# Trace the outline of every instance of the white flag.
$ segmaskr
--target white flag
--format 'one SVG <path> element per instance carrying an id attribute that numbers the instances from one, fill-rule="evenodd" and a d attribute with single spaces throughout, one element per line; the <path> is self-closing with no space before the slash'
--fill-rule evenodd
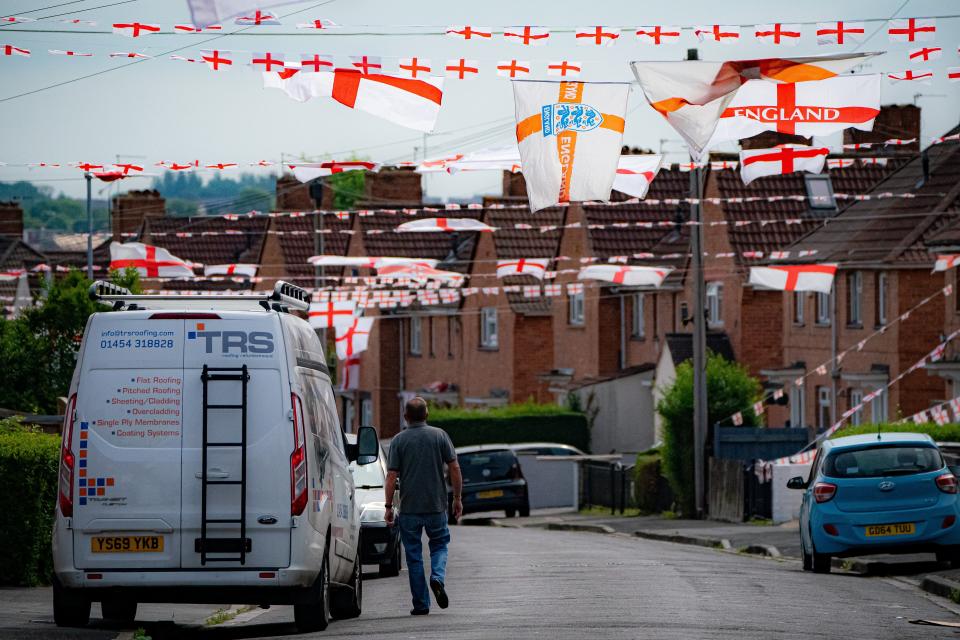
<path id="1" fill-rule="evenodd" d="M 943 254 L 938 256 L 935 263 L 934 272 L 946 271 L 960 264 L 960 254 Z"/>
<path id="2" fill-rule="evenodd" d="M 803 171 L 811 173 L 821 173 L 829 150 L 825 147 L 814 147 L 790 144 L 767 149 L 740 150 L 740 158 L 741 176 L 744 184 L 749 184 L 759 177 L 792 173 L 796 171 Z"/>
<path id="3" fill-rule="evenodd" d="M 308 322 L 312 328 L 333 328 L 342 325 L 352 325 L 356 312 L 356 303 L 352 301 L 329 301 L 325 302 L 311 302 L 308 311 Z"/>
<path id="4" fill-rule="evenodd" d="M 597 280 L 627 286 L 645 286 L 660 287 L 665 277 L 673 270 L 668 267 L 624 266 L 615 265 L 591 265 L 580 269 L 578 280 Z"/>
<path id="5" fill-rule="evenodd" d="M 816 32 L 818 45 L 849 44 L 853 42 L 863 42 L 865 38 L 865 27 L 863 22 L 818 22 L 816 26 Z"/>
<path id="6" fill-rule="evenodd" d="M 936 21 L 932 18 L 901 18 L 890 20 L 888 30 L 888 37 L 891 42 L 909 42 L 930 41 L 934 39 L 936 31 Z"/>
<path id="7" fill-rule="evenodd" d="M 543 279 L 547 267 L 549 263 L 549 259 L 539 259 L 521 258 L 519 259 L 498 260 L 496 274 L 498 278 L 502 278 L 514 275 L 529 275 L 541 280 Z"/>
<path id="8" fill-rule="evenodd" d="M 832 288 L 833 282 L 837 268 L 837 264 L 815 264 L 813 265 L 802 265 L 759 267 L 750 267 L 749 283 L 772 289 L 788 291 L 811 291 L 829 294 Z"/>
<path id="9" fill-rule="evenodd" d="M 369 342 L 369 336 L 373 326 L 374 318 L 370 317 L 353 318 L 352 323 L 336 326 L 336 336 L 335 340 L 338 359 L 346 360 L 353 356 L 366 350 Z"/>
<path id="10" fill-rule="evenodd" d="M 342 380 L 341 381 L 340 390 L 345 391 L 355 390 L 359 389 L 360 375 L 360 356 L 355 356 L 347 359 L 344 363 Z"/>
<path id="11" fill-rule="evenodd" d="M 259 10 L 298 2 L 301 0 L 186 0 L 191 13 L 193 24 L 201 28 L 216 24 L 227 19 L 247 14 L 253 15 Z"/>
<path id="12" fill-rule="evenodd" d="M 616 174 L 613 184 L 613 189 L 636 198 L 644 198 L 649 190 L 650 185 L 657 174 L 662 163 L 662 155 L 624 155 L 619 158 Z"/>
<path id="13" fill-rule="evenodd" d="M 254 277 L 258 269 L 258 264 L 222 264 L 218 265 L 204 265 L 204 276 L 226 275 L 231 276 L 235 275 L 239 276 Z"/>
<path id="14" fill-rule="evenodd" d="M 425 218 L 404 223 L 398 226 L 394 231 L 398 232 L 491 232 L 495 229 L 474 218 Z"/>
<path id="15" fill-rule="evenodd" d="M 479 171 L 486 170 L 509 171 L 515 173 L 520 171 L 520 154 L 516 145 L 511 146 L 465 153 L 461 158 L 449 161 L 445 165 L 447 170 L 451 173 L 458 171 Z"/>
<path id="16" fill-rule="evenodd" d="M 110 269 L 122 270 L 129 267 L 136 268 L 142 278 L 193 278 L 195 275 L 192 268 L 183 260 L 172 255 L 165 249 L 137 242 L 122 243 L 112 242 L 110 246 L 111 260 Z"/>
<path id="17" fill-rule="evenodd" d="M 620 155 L 629 83 L 542 82 L 514 81 L 518 145 L 520 150 L 522 170 L 526 182 L 531 211 L 536 211 L 553 205 L 572 201 L 609 199 Z"/>

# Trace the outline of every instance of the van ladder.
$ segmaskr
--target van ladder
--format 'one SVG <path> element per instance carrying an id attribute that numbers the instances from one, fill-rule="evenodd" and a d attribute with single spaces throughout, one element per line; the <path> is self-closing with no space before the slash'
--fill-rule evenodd
<path id="1" fill-rule="evenodd" d="M 195 550 L 201 554 L 201 565 L 211 562 L 239 562 L 244 565 L 246 555 L 251 549 L 251 541 L 246 537 L 247 421 L 247 388 L 250 377 L 246 365 L 230 368 L 210 367 L 204 364 L 201 376 L 203 388 L 202 479 L 201 524 L 201 536 L 195 542 Z M 240 485 L 240 509 L 239 518 L 220 518 L 212 519 L 207 517 L 208 487 L 217 485 Z M 208 479 L 208 449 L 213 447 L 226 447 L 239 448 L 241 457 L 241 476 L 239 480 Z M 208 438 L 208 418 L 210 410 L 237 410 L 241 412 L 241 432 L 239 441 L 211 442 Z M 237 404 L 210 404 L 208 398 L 209 384 L 222 381 L 241 382 L 241 402 Z M 239 524 L 240 533 L 238 538 L 208 538 L 207 533 L 209 524 Z M 208 557 L 211 553 L 215 554 L 234 553 L 239 555 Z"/>

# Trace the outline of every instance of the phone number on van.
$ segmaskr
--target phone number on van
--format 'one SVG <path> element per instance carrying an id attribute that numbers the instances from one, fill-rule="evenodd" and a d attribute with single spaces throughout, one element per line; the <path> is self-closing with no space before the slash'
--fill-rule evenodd
<path id="1" fill-rule="evenodd" d="M 100 349 L 171 349 L 174 345 L 174 340 L 170 339 L 137 339 L 133 340 L 127 339 L 118 339 L 114 340 L 100 340 Z"/>

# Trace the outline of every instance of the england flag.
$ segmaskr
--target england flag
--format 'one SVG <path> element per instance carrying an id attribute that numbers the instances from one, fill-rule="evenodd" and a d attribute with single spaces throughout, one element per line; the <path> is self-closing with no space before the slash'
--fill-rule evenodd
<path id="1" fill-rule="evenodd" d="M 787 291 L 811 291 L 829 294 L 832 288 L 837 266 L 836 264 L 815 264 L 813 265 L 800 265 L 760 267 L 750 267 L 749 283 L 755 285 L 766 288 Z"/>

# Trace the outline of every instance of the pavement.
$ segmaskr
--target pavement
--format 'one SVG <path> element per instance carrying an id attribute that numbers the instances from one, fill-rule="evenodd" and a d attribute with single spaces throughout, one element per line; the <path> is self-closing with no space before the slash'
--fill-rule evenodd
<path id="1" fill-rule="evenodd" d="M 446 610 L 434 609 L 428 617 L 411 617 L 405 567 L 400 577 L 381 579 L 370 576 L 365 579 L 363 613 L 359 619 L 333 622 L 326 631 L 304 637 L 341 639 L 358 637 L 478 640 L 497 637 L 566 639 L 599 638 L 654 638 L 663 640 L 773 638 L 786 640 L 833 639 L 895 640 L 955 637 L 950 629 L 911 623 L 920 620 L 960 623 L 960 609 L 947 600 L 930 595 L 897 578 L 863 576 L 847 572 L 822 575 L 803 572 L 797 562 L 724 552 L 699 546 L 675 544 L 618 533 L 600 535 L 587 531 L 553 531 L 538 527 L 459 526 L 453 528 L 447 582 L 452 606 Z M 144 605 L 135 624 L 155 640 L 175 638 L 225 640 L 245 638 L 275 638 L 296 635 L 290 606 L 254 610 L 217 626 L 203 626 L 204 609 L 193 605 Z M 131 638 L 131 630 L 108 629 L 99 618 L 84 630 L 61 630 L 52 625 L 49 589 L 0 589 L 0 638 Z"/>

